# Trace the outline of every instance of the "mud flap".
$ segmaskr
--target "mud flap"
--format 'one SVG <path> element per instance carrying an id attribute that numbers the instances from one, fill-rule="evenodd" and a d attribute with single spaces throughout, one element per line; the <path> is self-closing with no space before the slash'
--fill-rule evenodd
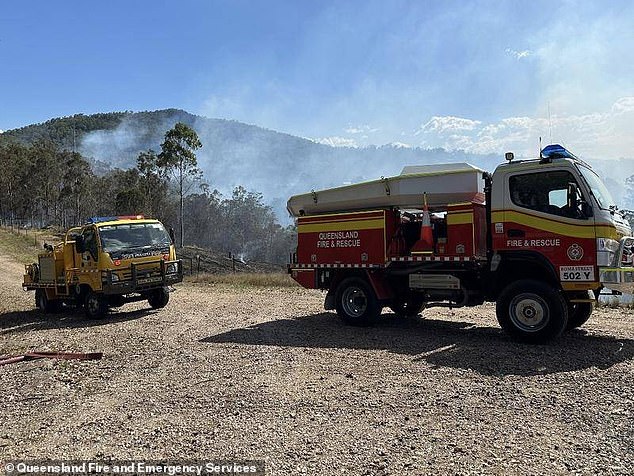
<path id="1" fill-rule="evenodd" d="M 394 298 L 394 294 L 392 290 L 385 280 L 384 274 L 377 272 L 371 271 L 367 273 L 368 280 L 372 287 L 375 293 L 378 300 L 383 301 L 390 300 Z"/>
<path id="2" fill-rule="evenodd" d="M 324 305 L 324 309 L 327 310 L 335 310 L 336 308 L 335 292 L 331 290 L 329 290 L 326 295 Z"/>

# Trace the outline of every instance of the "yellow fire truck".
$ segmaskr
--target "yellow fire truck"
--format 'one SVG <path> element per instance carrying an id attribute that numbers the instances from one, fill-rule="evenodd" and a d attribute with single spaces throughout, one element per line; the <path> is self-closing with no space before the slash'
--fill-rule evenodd
<path id="1" fill-rule="evenodd" d="M 128 302 L 147 300 L 151 308 L 158 309 L 166 306 L 169 300 L 169 286 L 182 281 L 182 262 L 176 259 L 173 234 L 168 232 L 160 221 L 137 216 L 95 217 L 82 226 L 70 228 L 65 234 L 63 241 L 54 246 L 46 245 L 46 251 L 38 256 L 38 262 L 26 265 L 23 286 L 25 290 L 35 290 L 35 304 L 45 312 L 57 312 L 63 304 L 83 306 L 88 317 L 93 319 L 104 317 L 110 307 L 118 307 Z"/>

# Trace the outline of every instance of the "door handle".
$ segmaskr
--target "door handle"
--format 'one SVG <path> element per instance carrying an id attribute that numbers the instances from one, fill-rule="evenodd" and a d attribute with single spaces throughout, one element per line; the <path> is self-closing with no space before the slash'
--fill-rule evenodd
<path id="1" fill-rule="evenodd" d="M 525 232 L 524 230 L 516 229 L 509 229 L 507 232 L 507 236 L 510 238 L 514 238 L 525 237 Z"/>

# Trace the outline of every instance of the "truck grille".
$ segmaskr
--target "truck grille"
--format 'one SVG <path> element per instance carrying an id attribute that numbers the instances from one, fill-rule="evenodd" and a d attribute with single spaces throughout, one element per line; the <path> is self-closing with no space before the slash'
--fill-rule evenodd
<path id="1" fill-rule="evenodd" d="M 173 284 L 182 281 L 182 268 L 180 260 L 172 261 L 159 260 L 138 264 L 133 264 L 127 268 L 119 268 L 103 272 L 102 279 L 103 284 L 109 290 L 105 292 L 119 293 L 123 291 L 128 292 L 140 291 L 150 289 L 159 286 Z"/>

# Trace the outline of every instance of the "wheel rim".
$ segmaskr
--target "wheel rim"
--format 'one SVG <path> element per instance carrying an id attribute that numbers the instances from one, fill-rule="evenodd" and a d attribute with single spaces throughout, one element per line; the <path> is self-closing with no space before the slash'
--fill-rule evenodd
<path id="1" fill-rule="evenodd" d="M 94 314 L 98 312 L 99 308 L 99 303 L 97 298 L 92 296 L 87 299 L 87 306 L 90 313 Z"/>
<path id="2" fill-rule="evenodd" d="M 509 308 L 509 313 L 511 320 L 516 327 L 527 332 L 536 332 L 544 328 L 548 324 L 550 317 L 548 305 L 544 299 L 539 296 L 534 294 L 525 293 L 517 296 L 511 301 Z"/>
<path id="3" fill-rule="evenodd" d="M 347 315 L 356 318 L 361 317 L 366 312 L 368 305 L 368 300 L 365 291 L 359 287 L 351 286 L 345 290 L 342 296 L 342 305 Z"/>

